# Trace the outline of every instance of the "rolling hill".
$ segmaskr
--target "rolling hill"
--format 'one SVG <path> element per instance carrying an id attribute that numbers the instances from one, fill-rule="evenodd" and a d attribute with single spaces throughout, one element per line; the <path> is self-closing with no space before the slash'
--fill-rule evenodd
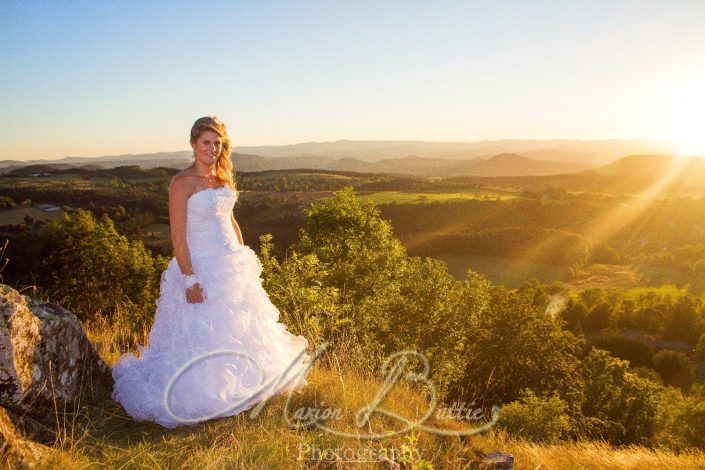
<path id="1" fill-rule="evenodd" d="M 609 164 L 593 170 L 595 174 L 613 176 L 627 176 L 637 178 L 654 179 L 671 176 L 680 180 L 685 183 L 695 184 L 702 186 L 705 181 L 705 158 L 695 157 L 676 157 L 665 155 L 629 155 Z"/>

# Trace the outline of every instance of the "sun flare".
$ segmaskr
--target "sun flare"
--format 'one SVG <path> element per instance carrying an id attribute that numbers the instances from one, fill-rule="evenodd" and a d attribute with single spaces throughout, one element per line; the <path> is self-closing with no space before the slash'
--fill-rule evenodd
<path id="1" fill-rule="evenodd" d="M 692 76 L 685 82 L 680 84 L 675 92 L 668 98 L 668 102 L 662 115 L 664 122 L 662 128 L 666 140 L 673 142 L 679 155 L 698 156 L 705 157 L 705 75 Z"/>

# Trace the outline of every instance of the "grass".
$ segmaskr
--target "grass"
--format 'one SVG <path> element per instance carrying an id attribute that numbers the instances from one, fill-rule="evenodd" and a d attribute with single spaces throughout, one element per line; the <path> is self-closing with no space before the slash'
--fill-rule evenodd
<path id="1" fill-rule="evenodd" d="M 515 469 L 586 469 L 658 469 L 663 470 L 700 469 L 705 468 L 705 454 L 698 451 L 677 453 L 664 450 L 654 450 L 639 446 L 631 446 L 620 448 L 615 448 L 603 442 L 574 442 L 549 445 L 512 439 L 502 432 L 493 432 L 482 436 L 475 441 L 482 451 L 487 452 L 498 449 L 513 454 L 515 461 Z"/>
<path id="2" fill-rule="evenodd" d="M 403 429 L 403 424 L 383 415 L 374 416 L 363 429 L 355 427 L 353 418 L 356 411 L 372 401 L 381 382 L 371 371 L 348 363 L 343 356 L 337 356 L 313 368 L 308 377 L 309 385 L 293 395 L 287 414 L 285 394 L 269 401 L 261 414 L 252 418 L 249 411 L 230 418 L 217 419 L 193 426 L 185 426 L 170 430 L 156 424 L 133 422 L 110 397 L 110 390 L 103 388 L 85 400 L 67 426 L 72 431 L 61 434 L 72 438 L 62 440 L 42 464 L 46 467 L 173 468 L 203 467 L 208 468 L 287 468 L 298 462 L 312 468 L 327 468 L 327 462 L 309 458 L 317 455 L 344 458 L 346 449 L 376 451 L 395 448 L 401 456 L 405 447 L 411 459 L 419 453 L 409 452 L 409 442 L 428 448 L 442 448 L 459 458 L 470 450 L 458 440 L 427 434 L 407 432 L 395 437 L 378 440 L 368 440 L 341 436 L 315 428 L 296 428 L 288 425 L 286 417 L 293 419 L 292 410 L 310 407 L 336 407 L 342 410 L 342 419 L 325 424 L 337 431 L 356 434 L 379 433 Z M 101 318 L 87 327 L 89 337 L 108 364 L 114 363 L 125 348 L 134 350 L 134 346 L 145 341 L 148 334 L 147 327 L 131 332 L 127 331 L 129 319 L 125 314 L 114 325 Z M 427 409 L 428 404 L 422 393 L 405 383 L 400 383 L 379 406 L 411 419 L 419 418 Z M 361 468 L 378 468 L 379 462 L 370 462 Z M 471 451 L 465 459 L 476 458 Z"/>
<path id="3" fill-rule="evenodd" d="M 477 189 L 472 191 L 458 192 L 434 191 L 421 192 L 415 191 L 383 191 L 366 194 L 361 194 L 356 197 L 362 201 L 372 200 L 376 204 L 389 204 L 393 203 L 402 204 L 420 204 L 432 202 L 443 202 L 463 200 L 505 200 L 514 199 L 519 196 L 510 192 L 498 190 Z"/>
<path id="4" fill-rule="evenodd" d="M 23 223 L 26 215 L 28 215 L 35 220 L 54 220 L 62 216 L 62 211 L 52 212 L 44 211 L 35 207 L 17 207 L 15 208 L 0 210 L 0 226 L 7 225 L 14 225 Z"/>
<path id="5" fill-rule="evenodd" d="M 299 392 L 292 394 L 287 414 L 287 395 L 274 396 L 255 418 L 247 411 L 235 416 L 169 430 L 150 422 L 134 422 L 110 396 L 111 389 L 105 386 L 84 397 L 67 419 L 58 419 L 62 423 L 57 444 L 46 452 L 39 468 L 293 468 L 480 468 L 482 454 L 497 450 L 514 454 L 516 469 L 613 468 L 623 469 L 652 468 L 705 468 L 705 454 L 698 452 L 676 453 L 639 447 L 615 448 L 603 443 L 586 442 L 545 445 L 512 439 L 499 429 L 465 439 L 410 429 L 395 436 L 375 440 L 347 437 L 313 427 L 296 428 L 288 424 L 286 417 L 293 418 L 293 409 L 311 407 L 340 407 L 343 418 L 323 423 L 338 431 L 353 433 L 383 432 L 403 429 L 403 423 L 376 413 L 363 428 L 356 427 L 352 418 L 357 410 L 369 404 L 382 385 L 382 377 L 366 358 L 370 354 L 342 346 L 338 351 L 319 359 L 307 377 L 309 384 Z M 86 326 L 87 334 L 105 361 L 111 366 L 122 353 L 146 342 L 149 330 L 147 324 L 137 328 L 127 312 L 120 312 L 112 323 L 100 318 Z M 422 388 L 400 380 L 379 406 L 410 419 L 418 418 L 428 410 L 429 402 Z M 463 429 L 469 423 L 433 417 L 424 423 L 444 429 Z M 353 457 L 366 453 L 373 458 L 365 462 L 355 462 Z"/>
<path id="6" fill-rule="evenodd" d="M 504 285 L 511 288 L 518 287 L 528 279 L 535 278 L 545 283 L 563 280 L 567 276 L 568 268 L 522 259 L 459 254 L 455 253 L 440 253 L 433 256 L 447 263 L 449 272 L 461 281 L 467 278 L 466 271 L 470 269 L 483 275 L 493 283 Z"/>
<path id="7" fill-rule="evenodd" d="M 568 283 L 574 290 L 579 291 L 586 290 L 591 288 L 614 289 L 622 289 L 628 292 L 634 290 L 638 286 L 643 286 L 646 281 L 634 266 L 628 265 L 602 264 L 594 263 L 577 270 L 574 277 Z M 646 287 L 643 289 L 650 289 Z"/>
<path id="8" fill-rule="evenodd" d="M 153 223 L 142 228 L 144 235 L 138 235 L 134 237 L 142 242 L 149 247 L 158 247 L 162 249 L 171 249 L 171 243 L 170 226 L 167 224 Z"/>
<path id="9" fill-rule="evenodd" d="M 659 296 L 670 295 L 673 299 L 686 295 L 688 291 L 686 287 L 681 288 L 673 284 L 665 284 L 658 287 L 653 287 L 641 286 L 625 290 L 623 293 L 624 298 L 630 300 L 636 300 L 645 295 L 652 293 L 656 294 Z"/>

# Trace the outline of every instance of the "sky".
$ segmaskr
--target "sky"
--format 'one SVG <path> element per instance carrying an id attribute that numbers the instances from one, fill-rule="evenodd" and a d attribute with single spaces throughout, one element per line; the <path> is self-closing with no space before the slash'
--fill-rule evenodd
<path id="1" fill-rule="evenodd" d="M 705 30 L 705 0 L 637 1 L 362 1 L 126 1 L 31 1 L 1 0 L 0 17 L 0 159 L 53 158 L 189 150 L 188 133 L 196 118 L 214 114 L 227 124 L 234 146 L 281 145 L 313 141 L 360 140 L 474 141 L 489 139 L 578 139 L 637 138 L 675 141 L 691 152 L 705 148 Z"/>

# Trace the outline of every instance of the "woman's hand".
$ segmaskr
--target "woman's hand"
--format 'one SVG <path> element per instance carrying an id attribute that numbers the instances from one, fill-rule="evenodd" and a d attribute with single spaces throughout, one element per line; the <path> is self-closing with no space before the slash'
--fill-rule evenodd
<path id="1" fill-rule="evenodd" d="M 197 283 L 190 287 L 186 289 L 186 297 L 188 303 L 201 303 L 204 301 L 205 297 L 203 290 L 199 283 Z"/>

